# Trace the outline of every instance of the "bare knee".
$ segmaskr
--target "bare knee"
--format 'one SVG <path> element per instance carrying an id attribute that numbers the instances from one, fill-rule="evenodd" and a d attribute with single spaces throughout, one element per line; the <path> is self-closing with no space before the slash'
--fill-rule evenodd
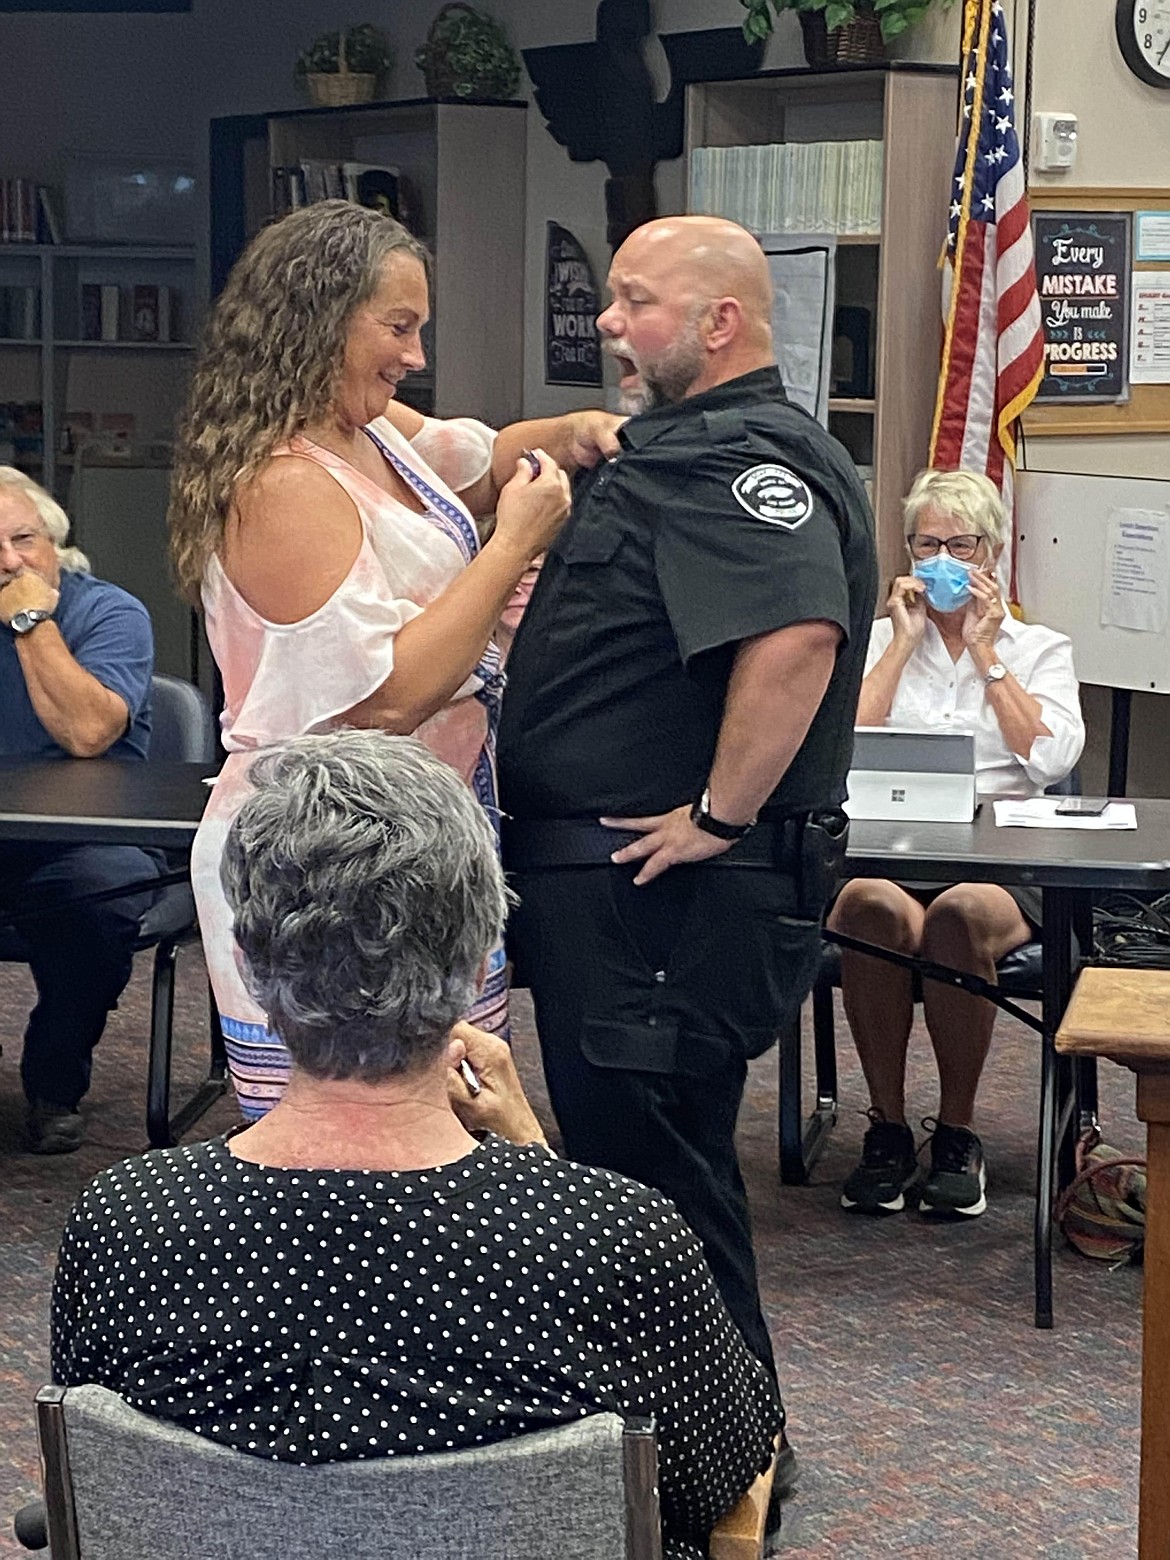
<path id="1" fill-rule="evenodd" d="M 890 880 L 856 879 L 845 885 L 837 899 L 828 921 L 830 929 L 895 951 L 914 952 L 919 946 L 922 922 L 922 908 L 906 891 Z"/>
<path id="2" fill-rule="evenodd" d="M 984 965 L 995 962 L 1014 947 L 1029 940 L 1030 929 L 1014 900 L 1000 886 L 988 884 L 957 884 L 938 896 L 926 910 L 923 932 L 923 949 L 928 956 L 943 963 Z"/>

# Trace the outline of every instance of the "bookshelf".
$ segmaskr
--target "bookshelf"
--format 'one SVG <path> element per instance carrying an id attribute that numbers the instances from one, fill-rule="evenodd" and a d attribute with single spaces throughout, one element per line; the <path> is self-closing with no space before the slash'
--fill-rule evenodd
<path id="1" fill-rule="evenodd" d="M 699 147 L 764 146 L 789 142 L 827 142 L 869 139 L 883 142 L 879 233 L 837 233 L 837 303 L 868 314 L 871 393 L 832 395 L 829 404 L 829 426 L 861 468 L 871 468 L 881 576 L 887 581 L 904 567 L 900 504 L 915 473 L 925 464 L 930 440 L 942 332 L 939 257 L 944 236 L 953 165 L 958 93 L 957 67 L 897 61 L 878 66 L 842 67 L 824 72 L 802 69 L 769 71 L 738 81 L 688 85 L 686 114 L 688 166 Z M 739 221 L 741 213 L 729 208 L 721 213 Z"/>
<path id="2" fill-rule="evenodd" d="M 403 381 L 399 397 L 427 414 L 477 416 L 497 426 L 518 419 L 522 412 L 526 124 L 526 104 L 413 100 L 214 119 L 211 125 L 211 283 L 216 294 L 246 241 L 273 216 L 273 170 L 295 166 L 305 159 L 360 163 L 397 169 L 408 184 L 417 214 L 413 229 L 433 253 L 432 320 L 424 339 L 429 367 Z"/>
<path id="3" fill-rule="evenodd" d="M 31 418 L 16 433 L 15 449 L 6 446 L 0 459 L 11 459 L 60 498 L 74 462 L 64 448 L 67 413 L 80 413 L 91 419 L 96 432 L 105 416 L 133 418 L 133 449 L 108 458 L 124 466 L 143 464 L 142 446 L 155 447 L 161 464 L 163 447 L 170 438 L 189 374 L 196 309 L 194 250 L 187 247 L 73 244 L 24 245 L 0 244 L 0 297 L 4 302 L 6 329 L 0 336 L 0 402 L 40 406 L 40 432 L 34 432 Z M 166 289 L 173 340 L 135 339 L 134 298 L 145 288 L 158 299 Z M 86 339 L 83 289 L 107 289 L 108 329 L 117 331 L 116 339 Z M 20 335 L 8 334 L 14 312 L 13 295 L 33 298 Z M 159 330 L 157 309 L 152 328 Z"/>

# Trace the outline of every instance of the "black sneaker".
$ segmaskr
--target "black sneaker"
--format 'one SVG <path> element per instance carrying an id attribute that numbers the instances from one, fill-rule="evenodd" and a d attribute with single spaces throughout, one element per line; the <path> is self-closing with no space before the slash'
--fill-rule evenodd
<path id="1" fill-rule="evenodd" d="M 842 1208 L 851 1211 L 880 1214 L 901 1212 L 905 1205 L 904 1193 L 917 1176 L 918 1170 L 913 1135 L 908 1125 L 888 1122 L 872 1108 L 868 1113 L 871 1124 L 865 1135 L 861 1162 L 844 1183 L 840 1200 Z"/>
<path id="2" fill-rule="evenodd" d="M 985 1195 L 986 1171 L 981 1141 L 975 1133 L 967 1128 L 951 1126 L 929 1119 L 923 1120 L 923 1127 L 934 1132 L 931 1141 L 931 1166 L 920 1195 L 921 1212 L 928 1215 L 976 1217 L 985 1211 L 987 1204 Z"/>
<path id="3" fill-rule="evenodd" d="M 44 1155 L 74 1152 L 82 1146 L 83 1132 L 82 1118 L 76 1109 L 52 1102 L 36 1100 L 30 1103 L 27 1116 L 28 1147 L 31 1152 Z"/>

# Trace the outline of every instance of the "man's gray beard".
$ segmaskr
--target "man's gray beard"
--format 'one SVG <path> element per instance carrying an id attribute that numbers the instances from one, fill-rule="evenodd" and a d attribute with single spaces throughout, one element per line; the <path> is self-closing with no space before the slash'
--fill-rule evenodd
<path id="1" fill-rule="evenodd" d="M 665 399 L 643 380 L 637 389 L 621 390 L 619 394 L 619 411 L 628 416 L 636 416 L 666 403 Z"/>

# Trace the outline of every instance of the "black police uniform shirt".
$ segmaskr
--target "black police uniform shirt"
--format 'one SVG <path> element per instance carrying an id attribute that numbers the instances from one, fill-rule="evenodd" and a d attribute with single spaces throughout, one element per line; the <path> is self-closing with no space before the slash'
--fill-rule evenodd
<path id="1" fill-rule="evenodd" d="M 620 429 L 621 454 L 577 479 L 572 516 L 550 548 L 510 657 L 499 744 L 501 805 L 516 820 L 660 814 L 699 796 L 709 776 L 735 652 L 741 641 L 805 621 L 828 620 L 843 631 L 834 671 L 810 731 L 764 810 L 780 815 L 822 808 L 844 799 L 855 712 L 876 595 L 873 519 L 856 470 L 842 446 L 785 396 L 775 365 L 631 419 Z"/>

